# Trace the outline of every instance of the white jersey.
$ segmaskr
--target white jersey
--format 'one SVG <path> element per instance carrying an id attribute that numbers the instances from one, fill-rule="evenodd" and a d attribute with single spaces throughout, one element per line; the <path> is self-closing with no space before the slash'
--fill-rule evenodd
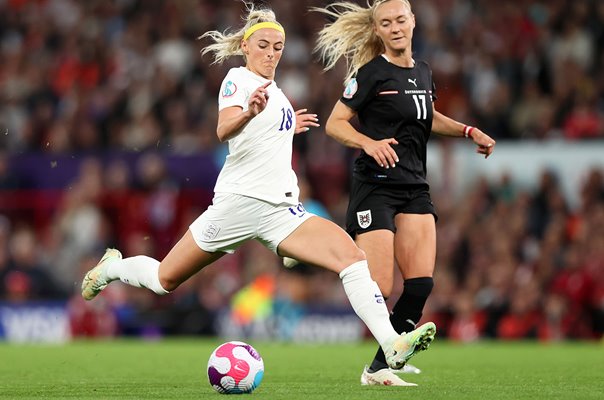
<path id="1" fill-rule="evenodd" d="M 288 203 L 297 206 L 299 193 L 296 175 L 291 166 L 292 154 L 292 144 L 296 121 L 293 106 L 274 81 L 267 88 L 269 98 L 265 109 L 245 125 L 239 134 L 228 140 L 229 153 L 217 180 L 214 191 L 218 193 L 232 193 L 264 200 L 274 204 Z M 219 98 L 219 110 L 229 107 L 238 106 L 247 111 L 249 97 L 258 87 L 270 81 L 242 67 L 230 69 L 222 83 Z"/>

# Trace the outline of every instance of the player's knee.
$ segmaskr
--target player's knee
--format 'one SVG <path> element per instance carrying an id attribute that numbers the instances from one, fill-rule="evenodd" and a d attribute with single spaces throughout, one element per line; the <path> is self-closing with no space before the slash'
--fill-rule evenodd
<path id="1" fill-rule="evenodd" d="M 338 273 L 350 266 L 359 262 L 367 261 L 365 252 L 352 243 L 350 246 L 338 246 L 330 248 L 328 259 L 325 259 L 325 267 Z"/>
<path id="2" fill-rule="evenodd" d="M 339 273 L 342 270 L 350 266 L 359 262 L 366 261 L 366 256 L 364 251 L 355 246 L 344 248 L 338 248 L 332 255 L 331 263 L 328 265 L 333 265 L 333 268 L 329 268 Z"/>
<path id="3" fill-rule="evenodd" d="M 162 274 L 160 270 L 159 277 L 159 282 L 163 289 L 165 289 L 167 292 L 171 292 L 175 290 L 182 282 L 179 280 L 167 274 Z"/>
<path id="4" fill-rule="evenodd" d="M 356 246 L 355 245 L 353 249 L 352 247 L 349 251 L 343 252 L 345 253 L 341 256 L 345 258 L 342 261 L 346 266 L 351 265 L 357 262 L 361 261 L 365 261 L 367 258 L 365 252 L 361 249 Z"/>

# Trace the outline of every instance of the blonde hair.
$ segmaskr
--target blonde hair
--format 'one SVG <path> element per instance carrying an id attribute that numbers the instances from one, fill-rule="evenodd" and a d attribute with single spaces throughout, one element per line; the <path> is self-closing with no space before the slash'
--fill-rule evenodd
<path id="1" fill-rule="evenodd" d="M 384 45 L 374 31 L 374 17 L 377 7 L 382 4 L 394 0 L 374 0 L 372 4 L 367 0 L 367 9 L 351 2 L 337 2 L 322 8 L 312 7 L 311 11 L 320 12 L 335 20 L 333 23 L 328 24 L 319 32 L 317 43 L 314 50 L 325 64 L 324 71 L 332 69 L 340 58 L 344 57 L 347 64 L 347 73 L 345 81 L 347 81 L 355 75 L 360 67 L 385 51 Z M 411 11 L 411 6 L 409 0 L 397 0 L 406 4 Z"/>
<path id="2" fill-rule="evenodd" d="M 244 0 L 247 13 L 241 18 L 245 22 L 243 27 L 233 33 L 214 31 L 209 31 L 198 37 L 197 39 L 210 38 L 214 43 L 203 48 L 201 52 L 202 56 L 208 53 L 214 53 L 214 60 L 211 64 L 221 64 L 229 58 L 233 56 L 245 56 L 241 48 L 241 42 L 244 38 L 245 32 L 251 27 L 256 24 L 264 22 L 273 22 L 280 26 L 282 25 L 277 22 L 275 14 L 270 8 L 255 8 L 254 4 Z"/>

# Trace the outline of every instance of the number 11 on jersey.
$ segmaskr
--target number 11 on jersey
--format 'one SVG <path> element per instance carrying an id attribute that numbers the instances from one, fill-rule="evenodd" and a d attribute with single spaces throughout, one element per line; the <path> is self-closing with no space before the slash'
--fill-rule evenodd
<path id="1" fill-rule="evenodd" d="M 415 103 L 417 111 L 417 119 L 427 119 L 427 118 L 426 95 L 418 95 L 414 94 L 413 99 Z M 420 107 L 420 103 L 421 101 L 421 105 Z"/>

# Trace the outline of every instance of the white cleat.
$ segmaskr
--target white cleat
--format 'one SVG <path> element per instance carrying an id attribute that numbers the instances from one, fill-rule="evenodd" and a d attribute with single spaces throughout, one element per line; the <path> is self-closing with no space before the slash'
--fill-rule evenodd
<path id="1" fill-rule="evenodd" d="M 365 366 L 360 379 L 361 385 L 367 385 L 390 386 L 404 386 L 408 387 L 417 386 L 417 384 L 404 381 L 398 376 L 389 369 L 387 368 L 376 371 L 372 373 L 368 371 L 368 366 Z"/>
<path id="2" fill-rule="evenodd" d="M 299 264 L 299 261 L 295 259 L 288 257 L 283 257 L 283 264 L 286 268 L 290 269 L 294 267 Z"/>
<path id="3" fill-rule="evenodd" d="M 389 367 L 390 372 L 392 372 L 396 374 L 402 374 L 400 373 L 409 374 L 420 374 L 422 370 L 418 368 L 413 365 L 409 364 L 405 364 L 402 368 L 397 370 L 390 368 Z"/>
<path id="4" fill-rule="evenodd" d="M 122 255 L 118 250 L 109 248 L 96 266 L 86 274 L 82 283 L 81 293 L 83 298 L 86 300 L 91 300 L 99 294 L 109 283 L 106 278 L 105 269 L 108 261 L 122 260 Z"/>
<path id="5" fill-rule="evenodd" d="M 436 325 L 432 322 L 428 322 L 408 333 L 404 333 L 399 336 L 392 337 L 387 344 L 383 348 L 387 364 L 393 369 L 399 370 L 416 354 L 421 351 L 426 350 L 434 339 L 436 332 Z"/>

